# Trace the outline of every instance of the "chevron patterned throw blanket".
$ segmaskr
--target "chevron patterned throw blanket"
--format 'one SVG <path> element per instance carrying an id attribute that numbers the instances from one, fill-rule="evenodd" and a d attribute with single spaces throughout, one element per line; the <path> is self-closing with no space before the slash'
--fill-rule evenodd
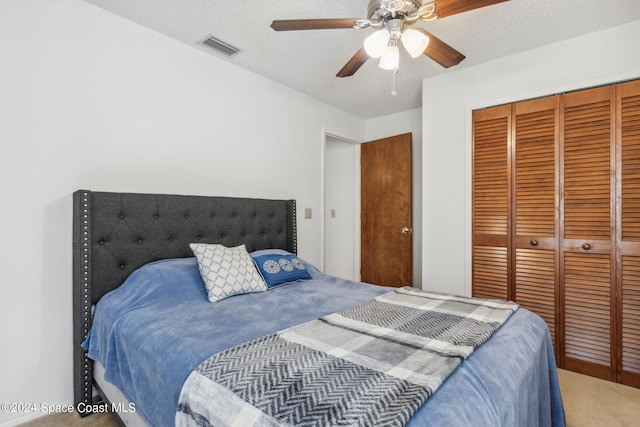
<path id="1" fill-rule="evenodd" d="M 411 288 L 401 288 L 345 310 L 222 351 L 205 360 L 188 378 L 182 388 L 176 415 L 176 426 L 274 426 L 279 425 L 332 426 L 338 425 L 387 426 L 403 426 L 456 368 L 466 358 L 498 329 L 518 307 L 515 303 L 484 300 L 425 292 Z"/>

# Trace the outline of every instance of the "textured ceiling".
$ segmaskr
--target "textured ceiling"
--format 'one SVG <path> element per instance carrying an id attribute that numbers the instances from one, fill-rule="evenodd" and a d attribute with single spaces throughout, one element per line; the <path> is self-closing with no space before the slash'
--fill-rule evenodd
<path id="1" fill-rule="evenodd" d="M 368 60 L 353 77 L 337 78 L 336 74 L 361 46 L 364 38 L 374 30 L 341 29 L 276 32 L 269 27 L 273 19 L 336 18 L 366 18 L 368 0 L 243 0 L 227 1 L 203 0 L 84 0 L 124 18 L 181 41 L 195 48 L 211 52 L 197 43 L 210 34 L 240 49 L 241 53 L 225 60 L 293 88 L 363 118 L 369 118 L 421 107 L 421 81 L 430 77 L 559 41 L 620 25 L 640 19 L 640 0 L 513 0 L 427 23 L 418 24 L 465 55 L 467 59 L 447 71 L 424 55 L 414 60 L 401 52 L 400 70 L 396 75 L 397 97 L 390 96 L 393 73 L 379 68 L 376 60 Z"/>

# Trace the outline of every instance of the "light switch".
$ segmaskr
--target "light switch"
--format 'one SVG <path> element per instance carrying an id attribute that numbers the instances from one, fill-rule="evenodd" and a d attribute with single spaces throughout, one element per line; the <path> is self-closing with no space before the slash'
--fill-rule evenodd
<path id="1" fill-rule="evenodd" d="M 310 208 L 305 208 L 304 218 L 307 219 L 311 219 L 312 217 L 312 209 Z"/>
<path id="2" fill-rule="evenodd" d="M 336 216 L 336 209 L 331 209 L 330 213 L 331 217 L 331 218 L 335 218 Z"/>

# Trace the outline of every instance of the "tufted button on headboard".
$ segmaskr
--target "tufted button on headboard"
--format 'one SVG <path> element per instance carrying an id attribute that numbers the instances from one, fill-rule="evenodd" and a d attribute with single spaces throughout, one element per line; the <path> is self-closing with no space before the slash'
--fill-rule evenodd
<path id="1" fill-rule="evenodd" d="M 74 382 L 75 404 L 83 402 L 91 406 L 92 378 L 91 362 L 80 345 L 84 340 L 91 324 L 91 308 L 103 295 L 119 286 L 135 269 L 155 260 L 193 256 L 189 243 L 218 243 L 229 247 L 244 244 L 249 252 L 260 249 L 277 248 L 296 253 L 296 200 L 277 200 L 219 197 L 99 192 L 81 190 L 74 193 L 73 230 L 74 367 Z"/>

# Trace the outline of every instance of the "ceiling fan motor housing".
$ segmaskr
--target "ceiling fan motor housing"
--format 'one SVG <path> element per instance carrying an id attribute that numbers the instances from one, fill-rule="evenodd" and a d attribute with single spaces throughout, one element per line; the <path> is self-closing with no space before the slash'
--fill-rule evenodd
<path id="1" fill-rule="evenodd" d="M 368 10 L 368 18 L 372 26 L 378 26 L 389 19 L 402 18 L 408 19 L 412 24 L 420 16 L 420 10 L 423 6 L 432 5 L 435 0 L 370 0 Z"/>
<path id="2" fill-rule="evenodd" d="M 398 11 L 404 8 L 406 2 L 403 0 L 380 0 L 380 6 L 384 9 L 391 12 L 392 11 Z"/>

